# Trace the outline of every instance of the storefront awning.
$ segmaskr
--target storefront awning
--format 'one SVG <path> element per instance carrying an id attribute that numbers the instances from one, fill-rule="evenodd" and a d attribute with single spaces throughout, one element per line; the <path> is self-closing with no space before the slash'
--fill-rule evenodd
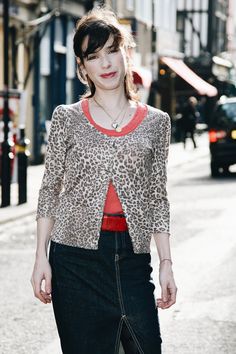
<path id="1" fill-rule="evenodd" d="M 209 97 L 213 97 L 217 95 L 218 92 L 216 88 L 201 78 L 188 67 L 181 59 L 177 59 L 169 57 L 161 57 L 162 62 L 165 64 L 170 68 L 178 75 L 188 83 L 201 95 L 205 95 Z"/>

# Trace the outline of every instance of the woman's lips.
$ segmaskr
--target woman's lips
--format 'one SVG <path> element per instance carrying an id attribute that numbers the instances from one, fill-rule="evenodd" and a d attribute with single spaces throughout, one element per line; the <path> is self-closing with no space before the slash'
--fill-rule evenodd
<path id="1" fill-rule="evenodd" d="M 115 76 L 116 74 L 116 72 L 110 72 L 112 73 L 108 73 L 100 75 L 102 78 L 111 78 Z"/>

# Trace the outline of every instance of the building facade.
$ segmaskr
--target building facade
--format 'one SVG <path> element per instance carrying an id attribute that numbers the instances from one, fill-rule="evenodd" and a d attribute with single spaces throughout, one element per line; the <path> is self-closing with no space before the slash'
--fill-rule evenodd
<path id="1" fill-rule="evenodd" d="M 76 76 L 76 62 L 73 54 L 72 41 L 73 31 L 76 22 L 85 12 L 93 7 L 93 1 L 46 0 L 19 0 L 15 1 L 11 1 L 9 12 L 10 21 L 9 26 L 10 31 L 9 34 L 9 70 L 10 78 L 9 87 L 19 90 L 24 98 L 23 103 L 25 106 L 24 113 L 24 117 L 18 118 L 17 124 L 25 125 L 25 134 L 30 140 L 30 152 L 31 150 L 30 162 L 37 164 L 43 162 L 47 136 L 47 130 L 53 109 L 59 104 L 74 102 L 84 90 L 84 86 L 79 81 Z M 3 39 L 2 15 L 0 18 L 0 38 Z M 0 60 L 0 81 L 3 77 L 3 64 Z M 0 82 L 0 89 L 3 89 L 3 81 Z M 0 6 L 1 16 L 3 7 Z M 4 55 L 0 55 L 1 61 Z"/>
<path id="2" fill-rule="evenodd" d="M 179 35 L 180 42 L 179 47 L 179 52 L 182 53 L 182 58 L 176 55 L 168 55 L 161 58 L 158 82 L 158 89 L 162 97 L 166 97 L 166 102 L 163 102 L 162 108 L 170 112 L 172 116 L 182 110 L 182 107 L 189 96 L 196 96 L 201 102 L 205 102 L 205 122 L 208 123 L 216 101 L 221 95 L 231 96 L 236 94 L 235 85 L 235 79 L 233 79 L 234 67 L 233 53 L 232 48 L 235 36 L 234 17 L 235 12 L 233 2 L 226 0 L 176 0 L 176 29 Z M 231 45 L 231 50 L 229 44 L 229 38 Z M 167 98 L 169 92 L 171 97 Z"/>
<path id="3" fill-rule="evenodd" d="M 231 75 L 234 64 L 232 58 L 232 54 L 229 47 L 229 38 L 234 36 L 231 24 L 234 13 L 231 0 L 198 0 L 190 1 L 178 0 L 177 24 L 177 28 L 181 35 L 181 48 L 185 56 L 185 60 L 198 74 L 216 87 L 218 91 L 218 97 L 224 94 L 229 95 L 235 95 L 234 85 L 231 80 Z"/>
<path id="4" fill-rule="evenodd" d="M 199 97 L 206 96 L 211 110 L 211 102 L 222 94 L 233 95 L 235 86 L 233 76 L 236 53 L 235 28 L 236 8 L 235 1 L 231 0 L 108 0 L 101 1 L 83 0 L 78 1 L 64 0 L 12 0 L 10 5 L 9 60 L 10 87 L 23 93 L 23 112 L 17 123 L 25 126 L 26 135 L 30 140 L 30 162 L 35 164 L 43 162 L 49 124 L 53 110 L 58 104 L 75 102 L 85 89 L 76 76 L 76 63 L 73 53 L 72 43 L 73 31 L 76 21 L 87 11 L 100 4 L 107 4 L 117 13 L 120 23 L 128 28 L 134 36 L 137 46 L 133 55 L 133 64 L 134 80 L 138 86 L 142 100 L 167 111 L 173 118 L 183 102 L 191 95 Z M 3 59 L 2 47 L 0 47 L 0 92 L 3 88 Z M 1 43 L 3 38 L 3 25 L 2 1 L 0 1 L 0 37 Z"/>

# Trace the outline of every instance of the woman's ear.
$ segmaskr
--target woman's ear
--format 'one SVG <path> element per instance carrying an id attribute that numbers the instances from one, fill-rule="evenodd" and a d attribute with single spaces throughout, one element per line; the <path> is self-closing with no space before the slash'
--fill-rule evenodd
<path id="1" fill-rule="evenodd" d="M 84 66 L 81 62 L 79 58 L 76 59 L 78 66 L 79 70 L 82 74 L 85 78 L 87 73 L 87 72 Z"/>

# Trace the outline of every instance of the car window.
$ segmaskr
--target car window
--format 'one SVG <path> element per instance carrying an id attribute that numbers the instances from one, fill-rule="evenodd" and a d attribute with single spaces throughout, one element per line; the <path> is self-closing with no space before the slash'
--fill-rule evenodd
<path id="1" fill-rule="evenodd" d="M 228 124 L 232 122 L 236 122 L 236 102 L 234 103 L 226 103 L 218 106 L 218 107 L 214 115 L 214 123 L 216 123 L 218 125 L 223 127 L 228 125 Z"/>

